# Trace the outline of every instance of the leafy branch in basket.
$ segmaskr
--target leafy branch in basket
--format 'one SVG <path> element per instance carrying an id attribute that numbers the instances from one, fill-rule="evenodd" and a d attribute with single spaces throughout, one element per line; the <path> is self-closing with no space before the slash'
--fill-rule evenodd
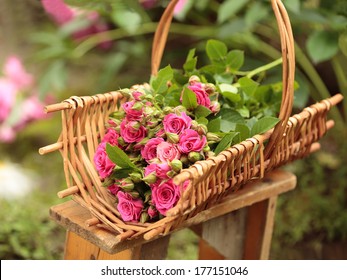
<path id="1" fill-rule="evenodd" d="M 228 51 L 224 43 L 214 40 L 208 40 L 205 51 L 211 63 L 197 69 L 198 61 L 194 49 L 190 51 L 182 69 L 172 69 L 170 65 L 160 70 L 156 76 L 151 78 L 150 84 L 137 85 L 129 89 L 123 89 L 122 93 L 129 99 L 118 109 L 109 116 L 108 129 L 97 149 L 94 159 L 95 165 L 104 185 L 115 197 L 117 210 L 124 221 L 139 222 L 153 221 L 162 218 L 168 210 L 175 206 L 181 195 L 181 191 L 187 187 L 188 181 L 181 186 L 174 185 L 172 178 L 182 170 L 200 160 L 204 160 L 219 153 L 232 145 L 255 135 L 263 133 L 275 126 L 279 121 L 276 117 L 280 105 L 282 83 L 266 84 L 263 81 L 265 71 L 280 64 L 281 59 L 250 71 L 241 71 L 244 61 L 244 53 L 239 50 Z"/>

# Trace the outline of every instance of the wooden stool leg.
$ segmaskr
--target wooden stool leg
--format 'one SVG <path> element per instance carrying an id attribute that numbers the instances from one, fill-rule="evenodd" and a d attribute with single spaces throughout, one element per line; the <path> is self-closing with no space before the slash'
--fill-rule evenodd
<path id="1" fill-rule="evenodd" d="M 131 248 L 114 254 L 110 254 L 106 252 L 90 242 L 76 234 L 68 230 L 66 239 L 64 257 L 65 260 L 134 260 L 139 259 L 146 260 L 165 259 L 166 257 L 170 236 L 166 236 L 151 242 Z"/>
<path id="2" fill-rule="evenodd" d="M 207 221 L 202 224 L 202 229 L 201 236 L 203 240 L 200 241 L 199 248 L 199 259 L 241 259 L 243 254 L 243 250 L 245 226 L 246 214 L 247 214 L 246 207 L 215 218 Z"/>
<path id="3" fill-rule="evenodd" d="M 263 201 L 254 204 L 248 207 L 248 214 L 245 238 L 244 253 L 243 259 L 268 259 L 269 257 L 272 236 L 275 214 L 276 208 L 277 196 L 275 196 Z"/>

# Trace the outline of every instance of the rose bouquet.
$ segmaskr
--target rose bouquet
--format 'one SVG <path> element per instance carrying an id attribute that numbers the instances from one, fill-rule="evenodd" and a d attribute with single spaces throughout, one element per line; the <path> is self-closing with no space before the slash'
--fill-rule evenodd
<path id="1" fill-rule="evenodd" d="M 268 84 L 263 83 L 264 71 L 281 64 L 281 59 L 250 71 L 240 71 L 244 61 L 243 51 L 236 50 L 228 51 L 224 43 L 214 40 L 209 40 L 206 45 L 206 52 L 211 64 L 198 68 L 194 49 L 190 51 L 182 70 L 172 69 L 170 65 L 160 70 L 157 76 L 152 78 L 149 84 L 138 85 L 131 88 L 121 90 L 123 95 L 128 97 L 127 101 L 120 104 L 120 109 L 109 116 L 107 130 L 96 151 L 94 158 L 94 164 L 104 185 L 115 198 L 116 209 L 124 222 L 141 222 L 154 221 L 163 217 L 169 209 L 175 206 L 188 182 L 181 187 L 174 184 L 172 178 L 182 170 L 199 161 L 216 155 L 227 148 L 246 139 L 269 130 L 278 123 L 277 114 L 280 106 L 282 83 Z"/>

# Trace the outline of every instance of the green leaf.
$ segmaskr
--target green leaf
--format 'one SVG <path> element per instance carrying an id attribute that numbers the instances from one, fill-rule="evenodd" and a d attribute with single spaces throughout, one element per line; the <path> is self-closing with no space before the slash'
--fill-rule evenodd
<path id="1" fill-rule="evenodd" d="M 245 123 L 245 119 L 236 111 L 232 109 L 228 108 L 222 108 L 219 114 L 221 117 L 221 125 L 220 130 L 223 132 L 229 132 L 232 130 L 234 130 L 237 123 Z"/>
<path id="2" fill-rule="evenodd" d="M 107 154 L 111 161 L 117 165 L 118 166 L 124 168 L 137 169 L 136 165 L 132 162 L 131 161 L 126 153 L 118 147 L 117 146 L 113 146 L 108 143 L 106 145 L 106 150 Z"/>
<path id="3" fill-rule="evenodd" d="M 214 151 L 217 156 L 220 152 L 221 152 L 228 148 L 229 148 L 232 143 L 233 138 L 239 133 L 237 132 L 231 132 L 224 135 L 224 136 L 218 144 L 215 150 Z"/>
<path id="4" fill-rule="evenodd" d="M 204 106 L 200 105 L 199 105 L 195 108 L 194 113 L 195 117 L 198 118 L 202 117 L 204 118 L 211 114 L 213 112 Z"/>
<path id="5" fill-rule="evenodd" d="M 221 128 L 220 130 L 221 124 L 221 119 L 222 118 L 218 117 L 216 118 L 215 118 L 209 121 L 209 123 L 207 125 L 208 131 L 211 132 L 220 132 Z"/>
<path id="6" fill-rule="evenodd" d="M 212 62 L 215 61 L 220 61 L 224 60 L 227 54 L 227 46 L 222 42 L 217 40 L 211 39 L 207 41 L 206 48 L 206 52 L 209 58 Z"/>
<path id="7" fill-rule="evenodd" d="M 160 94 L 164 93 L 167 89 L 168 87 L 167 83 L 173 78 L 173 70 L 170 65 L 169 65 L 164 68 L 163 68 L 158 72 L 157 76 L 152 78 L 151 85 L 154 90 L 155 91 Z"/>
<path id="8" fill-rule="evenodd" d="M 325 61 L 332 58 L 333 56 L 337 54 L 339 48 L 338 45 L 338 33 L 331 31 L 320 30 L 315 32 L 310 35 L 307 41 L 306 46 L 308 52 L 313 62 L 317 63 Z"/>
<path id="9" fill-rule="evenodd" d="M 239 50 L 232 50 L 234 51 L 230 51 L 227 55 L 226 61 L 231 70 L 236 71 L 240 69 L 243 66 L 244 62 L 244 52 Z"/>
<path id="10" fill-rule="evenodd" d="M 197 57 L 193 57 L 195 56 L 195 49 L 191 49 L 188 54 L 185 62 L 183 66 L 183 68 L 186 72 L 190 72 L 194 70 L 195 70 L 197 62 Z"/>
<path id="11" fill-rule="evenodd" d="M 256 90 L 259 85 L 258 83 L 247 77 L 243 77 L 238 80 L 238 81 L 242 90 L 243 90 L 247 95 L 252 96 L 253 94 Z"/>
<path id="12" fill-rule="evenodd" d="M 347 31 L 346 31 L 341 34 L 340 33 L 339 40 L 338 44 L 340 49 L 344 55 L 345 56 L 347 57 Z"/>
<path id="13" fill-rule="evenodd" d="M 220 6 L 218 10 L 217 22 L 219 23 L 223 23 L 230 18 L 231 18 L 238 12 L 247 4 L 249 0 L 225 0 Z"/>
<path id="14" fill-rule="evenodd" d="M 268 16 L 269 12 L 268 5 L 264 4 L 260 2 L 254 2 L 247 10 L 245 16 L 245 21 L 247 26 L 251 28 L 259 22 Z"/>
<path id="15" fill-rule="evenodd" d="M 219 87 L 220 90 L 222 95 L 229 100 L 234 103 L 236 103 L 240 101 L 241 100 L 241 96 L 238 93 L 238 89 L 235 87 L 229 84 L 220 84 Z"/>
<path id="16" fill-rule="evenodd" d="M 233 82 L 234 78 L 235 77 L 231 74 L 229 73 L 223 73 L 219 74 L 216 74 L 213 76 L 216 82 L 216 83 L 220 83 L 231 84 Z"/>
<path id="17" fill-rule="evenodd" d="M 257 121 L 252 127 L 251 132 L 251 136 L 253 136 L 257 134 L 261 134 L 269 130 L 275 126 L 279 121 L 279 119 L 278 118 L 266 116 Z"/>
<path id="18" fill-rule="evenodd" d="M 249 127 L 245 124 L 236 124 L 235 131 L 238 132 L 239 132 L 239 140 L 240 142 L 250 137 L 250 131 Z"/>
<path id="19" fill-rule="evenodd" d="M 199 117 L 201 118 L 197 118 L 196 120 L 198 124 L 200 124 L 207 125 L 208 123 L 208 119 L 207 119 L 204 117 Z"/>
<path id="20" fill-rule="evenodd" d="M 182 105 L 188 110 L 194 110 L 198 106 L 196 94 L 194 92 L 187 88 L 184 88 L 182 100 Z"/>
<path id="21" fill-rule="evenodd" d="M 120 10 L 116 10 L 111 14 L 112 16 L 113 21 L 118 25 L 123 28 L 130 33 L 134 33 L 139 27 L 141 24 L 141 16 L 137 13 L 133 11 L 124 9 Z"/>
<path id="22" fill-rule="evenodd" d="M 115 169 L 112 173 L 112 178 L 119 179 L 127 178 L 129 177 L 129 173 L 130 173 L 135 169 L 131 168 L 123 168 L 121 169 Z"/>
<path id="23" fill-rule="evenodd" d="M 301 7 L 300 0 L 284 0 L 283 2 L 289 11 L 294 12 L 292 13 L 298 14 L 300 13 Z"/>

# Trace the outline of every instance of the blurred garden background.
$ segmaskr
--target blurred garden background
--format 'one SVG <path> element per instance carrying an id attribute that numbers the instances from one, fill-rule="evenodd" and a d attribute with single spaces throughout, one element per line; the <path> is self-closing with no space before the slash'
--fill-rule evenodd
<path id="1" fill-rule="evenodd" d="M 65 201 L 57 198 L 56 193 L 65 188 L 62 160 L 58 152 L 42 156 L 38 152 L 39 148 L 55 142 L 61 130 L 60 113 L 46 115 L 43 111 L 44 105 L 59 102 L 73 95 L 92 95 L 122 88 L 149 81 L 151 44 L 156 25 L 169 0 L 25 0 L 0 0 L 0 229 L 0 259 L 62 259 L 65 230 L 50 220 L 48 211 L 51 206 Z M 347 111 L 347 99 L 328 114 L 335 122 L 335 126 L 321 141 L 322 149 L 305 159 L 293 163 L 284 167 L 297 175 L 299 181 L 295 190 L 280 197 L 270 258 L 275 259 L 347 259 Z M 224 41 L 230 49 L 244 50 L 245 64 L 241 70 L 245 71 L 280 58 L 280 44 L 276 21 L 269 0 L 180 0 L 177 6 L 162 64 L 181 68 L 189 50 L 195 48 L 200 61 L 204 61 L 203 53 L 207 39 L 216 39 Z M 296 45 L 297 70 L 296 79 L 299 86 L 295 93 L 294 113 L 306 106 L 339 92 L 347 97 L 347 0 L 283 0 L 291 19 Z M 168 259 L 196 259 L 198 238 L 191 232 L 184 230 L 173 235 Z M 281 71 L 277 68 L 266 73 L 269 81 L 281 80 Z"/>

